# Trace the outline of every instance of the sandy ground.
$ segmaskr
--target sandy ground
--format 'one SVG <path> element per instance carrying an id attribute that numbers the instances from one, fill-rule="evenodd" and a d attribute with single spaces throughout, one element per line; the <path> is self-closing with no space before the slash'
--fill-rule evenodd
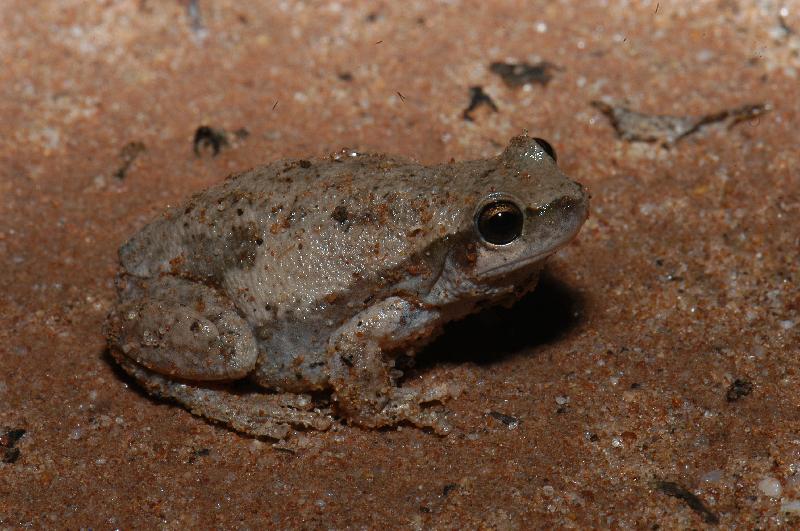
<path id="1" fill-rule="evenodd" d="M 800 3 L 795 1 L 531 2 L 440 1 L 420 2 L 248 2 L 200 0 L 197 11 L 186 1 L 6 1 L 0 13 L 0 409 L 0 528 L 361 528 L 514 529 L 562 527 L 631 528 L 800 526 L 800 131 Z M 463 380 L 466 392 L 449 404 L 457 429 L 445 439 L 410 427 L 376 432 L 338 424 L 328 432 L 296 434 L 289 452 L 203 421 L 173 404 L 151 399 L 108 361 L 101 326 L 115 296 L 116 248 L 164 207 L 237 171 L 287 156 L 323 156 L 344 146 L 395 153 L 430 162 L 489 156 L 524 128 L 554 144 L 563 170 L 592 190 L 592 213 L 578 240 L 553 259 L 541 288 L 511 310 L 493 311 L 453 327 L 425 352 L 419 375 Z M 600 99 L 646 113 L 696 117 L 745 104 L 770 104 L 769 112 L 751 120 L 710 125 L 672 145 L 623 141 L 591 101 Z M 511 87 L 489 66 L 497 61 L 553 64 L 550 83 Z M 201 124 L 228 131 L 229 142 L 215 158 L 207 147 L 194 155 L 191 142 Z M 482 104 L 463 119 L 472 87 L 480 85 L 498 109 Z"/>

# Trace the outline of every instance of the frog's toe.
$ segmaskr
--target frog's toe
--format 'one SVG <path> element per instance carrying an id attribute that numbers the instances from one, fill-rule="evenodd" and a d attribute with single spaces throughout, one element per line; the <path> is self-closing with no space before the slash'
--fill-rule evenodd
<path id="1" fill-rule="evenodd" d="M 328 412 L 313 409 L 313 403 L 307 395 L 261 393 L 257 392 L 237 393 L 224 385 L 210 383 L 203 385 L 176 381 L 149 370 L 125 358 L 118 358 L 120 365 L 143 385 L 147 391 L 156 396 L 176 400 L 194 414 L 220 423 L 240 432 L 259 437 L 267 437 L 279 440 L 287 437 L 293 428 L 323 430 L 330 428 L 332 419 Z"/>
<path id="2" fill-rule="evenodd" d="M 464 391 L 464 385 L 459 382 L 446 381 L 426 386 L 421 390 L 418 396 L 419 403 L 442 402 L 447 399 L 456 398 Z"/>
<path id="3" fill-rule="evenodd" d="M 429 428 L 439 435 L 448 435 L 452 430 L 452 426 L 447 419 L 448 411 L 441 407 L 421 407 L 418 401 L 393 401 L 388 403 L 381 413 L 381 417 L 385 420 L 385 425 L 395 425 L 403 422 L 407 422 L 420 428 Z"/>
<path id="4" fill-rule="evenodd" d="M 192 413 L 223 423 L 240 432 L 252 435 L 280 439 L 287 437 L 293 428 L 308 429 L 324 431 L 331 427 L 332 420 L 329 416 L 319 411 L 298 409 L 281 403 L 281 395 L 273 395 L 257 393 L 245 396 L 222 394 L 215 389 L 195 388 L 190 390 L 191 396 L 187 396 L 183 401 Z M 185 389 L 177 395 L 186 395 Z"/>
<path id="5" fill-rule="evenodd" d="M 399 387 L 392 389 L 388 400 L 379 413 L 370 419 L 362 419 L 356 423 L 369 426 L 392 426 L 406 422 L 421 428 L 429 428 L 439 435 L 446 435 L 452 431 L 452 427 L 447 418 L 449 412 L 441 406 L 430 406 L 431 402 L 440 401 L 451 394 L 436 392 L 434 388 L 421 391 L 410 388 Z"/>
<path id="6" fill-rule="evenodd" d="M 447 417 L 449 412 L 443 408 L 437 408 L 435 409 L 429 409 L 421 410 L 417 416 L 410 421 L 419 427 L 426 427 L 432 429 L 438 435 L 445 436 L 451 433 L 453 428 Z"/>

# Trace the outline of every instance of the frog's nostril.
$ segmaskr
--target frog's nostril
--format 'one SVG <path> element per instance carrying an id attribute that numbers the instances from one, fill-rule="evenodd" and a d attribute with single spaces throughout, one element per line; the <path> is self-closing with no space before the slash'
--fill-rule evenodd
<path id="1" fill-rule="evenodd" d="M 564 190 L 564 196 L 560 200 L 574 203 L 577 205 L 585 205 L 588 201 L 589 195 L 586 189 L 579 183 L 572 181 L 570 181 L 567 189 Z"/>
<path id="2" fill-rule="evenodd" d="M 547 205 L 547 211 L 568 211 L 573 209 L 581 203 L 580 199 L 570 195 L 566 195 L 558 198 Z"/>

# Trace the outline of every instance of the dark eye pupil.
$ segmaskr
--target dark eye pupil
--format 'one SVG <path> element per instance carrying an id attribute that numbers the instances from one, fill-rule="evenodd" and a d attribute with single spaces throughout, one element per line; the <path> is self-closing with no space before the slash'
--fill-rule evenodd
<path id="1" fill-rule="evenodd" d="M 510 243 L 516 239 L 521 235 L 523 226 L 523 215 L 519 208 L 510 201 L 502 200 L 487 204 L 481 211 L 478 217 L 477 224 L 479 233 L 484 240 L 490 243 L 498 245 L 502 245 Z"/>

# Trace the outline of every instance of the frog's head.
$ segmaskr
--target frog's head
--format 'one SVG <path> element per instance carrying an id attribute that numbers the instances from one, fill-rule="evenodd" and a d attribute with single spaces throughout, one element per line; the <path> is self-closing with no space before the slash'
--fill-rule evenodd
<path id="1" fill-rule="evenodd" d="M 475 235 L 475 261 L 472 267 L 472 276 L 478 279 L 486 279 L 505 275 L 534 267 L 574 238 L 588 216 L 588 195 L 583 187 L 567 178 L 557 167 L 555 151 L 546 141 L 525 136 L 519 136 L 512 139 L 509 145 L 499 157 L 499 171 L 495 172 L 500 179 L 490 177 L 481 185 L 487 191 L 476 206 L 472 222 Z"/>
<path id="2" fill-rule="evenodd" d="M 555 151 L 546 141 L 526 136 L 512 138 L 507 148 L 496 159 L 493 168 L 469 179 L 470 211 L 463 213 L 460 244 L 453 248 L 435 290 L 440 301 L 470 298 L 491 298 L 513 292 L 520 294 L 532 286 L 546 259 L 574 238 L 587 218 L 589 198 L 583 186 L 570 180 L 557 168 Z"/>

